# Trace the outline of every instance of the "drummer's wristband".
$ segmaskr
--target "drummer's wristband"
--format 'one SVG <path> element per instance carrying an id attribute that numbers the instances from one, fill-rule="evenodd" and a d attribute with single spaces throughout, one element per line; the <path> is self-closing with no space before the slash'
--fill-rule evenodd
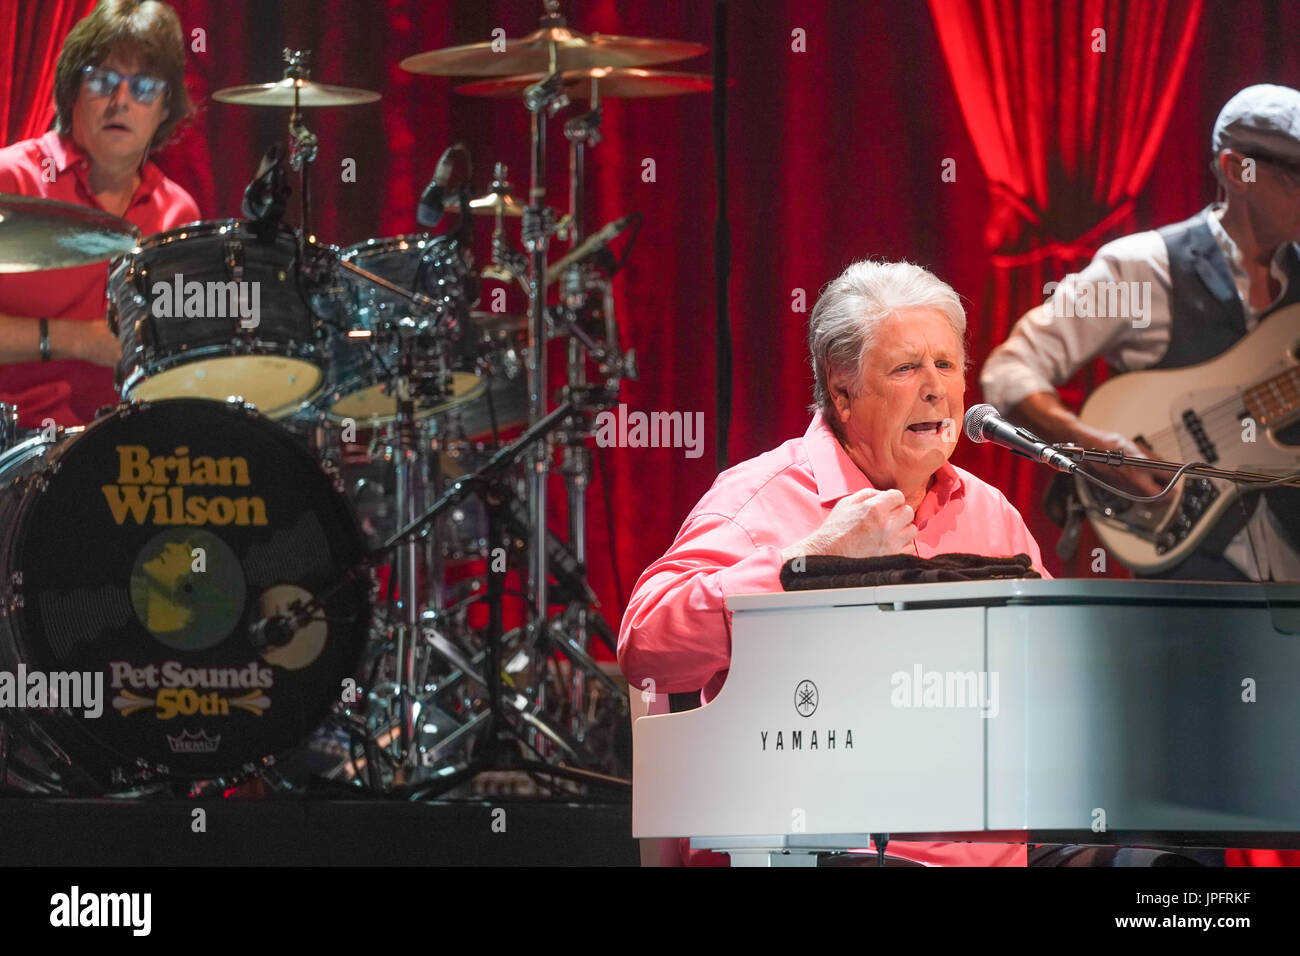
<path id="1" fill-rule="evenodd" d="M 45 318 L 40 318 L 40 349 L 41 361 L 46 362 L 51 361 L 51 348 L 49 334 L 48 320 Z"/>

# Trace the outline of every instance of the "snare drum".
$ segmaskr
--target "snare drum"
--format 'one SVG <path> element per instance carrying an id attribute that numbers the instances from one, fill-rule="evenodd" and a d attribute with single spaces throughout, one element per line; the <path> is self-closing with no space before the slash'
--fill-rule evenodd
<path id="1" fill-rule="evenodd" d="M 340 258 L 407 290 L 428 296 L 457 318 L 463 328 L 453 340 L 435 342 L 417 357 L 417 373 L 438 378 L 442 394 L 434 401 L 416 401 L 416 417 L 425 418 L 446 407 L 480 396 L 485 387 L 475 368 L 475 342 L 463 329 L 468 323 L 469 309 L 478 296 L 478 278 L 469 271 L 469 256 L 452 237 L 417 234 L 367 240 L 342 250 Z M 334 288 L 316 295 L 312 304 L 329 325 L 329 378 L 320 405 L 333 420 L 351 419 L 362 425 L 388 423 L 396 418 L 397 397 L 389 394 L 388 384 L 398 363 L 398 348 L 387 330 L 411 312 L 410 301 L 344 269 L 338 269 Z"/>
<path id="2" fill-rule="evenodd" d="M 122 397 L 136 402 L 189 397 L 223 401 L 236 396 L 273 419 L 295 413 L 320 392 L 324 383 L 323 354 L 318 342 L 318 324 L 304 295 L 301 244 L 297 232 L 284 224 L 260 236 L 256 224 L 239 220 L 197 222 L 145 238 L 132 254 L 119 260 L 110 273 L 108 290 L 123 354 L 117 372 Z"/>
<path id="3" fill-rule="evenodd" d="M 35 777 L 72 792 L 93 788 L 124 791 L 152 779 L 233 779 L 253 771 L 309 736 L 337 701 L 342 680 L 352 674 L 367 635 L 370 607 L 369 582 L 362 574 L 339 585 L 365 552 L 351 507 L 306 451 L 287 431 L 245 407 L 196 399 L 124 406 L 86 427 L 27 439 L 0 458 L 0 669 L 49 675 L 77 675 L 83 696 L 100 683 L 99 715 L 88 715 L 86 696 L 41 710 L 2 708 L 0 717 L 20 746 L 41 756 Z M 316 597 L 325 599 L 318 616 L 276 644 L 252 640 L 251 625 Z"/>

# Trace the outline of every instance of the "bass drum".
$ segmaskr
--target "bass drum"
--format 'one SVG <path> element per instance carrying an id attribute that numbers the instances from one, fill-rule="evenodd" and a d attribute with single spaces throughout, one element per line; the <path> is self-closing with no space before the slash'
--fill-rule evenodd
<path id="1" fill-rule="evenodd" d="M 344 575 L 366 555 L 351 506 L 295 438 L 244 405 L 181 399 L 121 408 L 84 428 L 28 439 L 0 457 L 0 668 L 80 688 L 82 698 L 48 702 L 50 709 L 0 709 L 16 741 L 45 758 L 36 778 L 59 789 L 131 789 L 153 780 L 234 779 L 252 772 L 305 739 L 323 721 L 357 663 L 370 623 L 370 582 L 367 574 Z M 269 643 L 253 639 L 253 624 L 315 598 L 324 600 L 313 620 Z"/>

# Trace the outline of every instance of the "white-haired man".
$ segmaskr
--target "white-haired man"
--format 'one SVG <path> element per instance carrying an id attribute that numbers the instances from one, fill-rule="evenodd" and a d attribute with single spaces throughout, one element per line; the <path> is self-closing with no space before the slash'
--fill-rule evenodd
<path id="1" fill-rule="evenodd" d="M 957 293 L 929 272 L 910 263 L 855 262 L 824 289 L 810 317 L 809 340 L 815 385 L 812 421 L 804 435 L 724 472 L 690 513 L 669 550 L 640 576 L 622 622 L 618 644 L 619 665 L 636 687 L 651 677 L 661 693 L 701 690 L 704 703 L 718 695 L 731 662 L 729 594 L 781 591 L 779 572 L 787 559 L 812 555 L 867 557 L 905 553 L 927 558 L 938 554 L 1029 555 L 1034 569 L 1047 578 L 1038 547 L 1018 513 L 997 489 L 949 463 L 964 417 L 965 314 Z M 889 853 L 917 863 L 1026 865 L 1024 845 L 890 843 Z M 694 852 L 687 862 L 725 865 L 725 858 Z"/>
<path id="2" fill-rule="evenodd" d="M 1180 368 L 1208 361 L 1226 350 L 1278 309 L 1300 301 L 1300 126 L 1300 91 L 1276 85 L 1255 85 L 1238 92 L 1222 108 L 1212 132 L 1213 167 L 1222 199 L 1181 223 L 1124 237 L 1104 245 L 1084 269 L 1061 282 L 1047 302 L 1021 316 L 1007 340 L 988 357 L 979 379 L 987 402 L 1045 439 L 1143 453 L 1127 436 L 1086 427 L 1063 403 L 1055 389 L 1100 354 L 1116 372 Z M 1242 509 L 1229 509 L 1193 555 L 1158 577 L 1203 580 L 1300 580 L 1300 491 L 1274 489 L 1248 500 L 1249 519 Z M 1096 310 L 1075 308 L 1085 297 L 1094 303 L 1110 301 L 1098 292 L 1118 282 L 1150 292 L 1149 315 L 1091 315 Z M 1149 472 L 1125 468 L 1119 475 L 1140 494 L 1153 495 L 1164 485 Z"/>

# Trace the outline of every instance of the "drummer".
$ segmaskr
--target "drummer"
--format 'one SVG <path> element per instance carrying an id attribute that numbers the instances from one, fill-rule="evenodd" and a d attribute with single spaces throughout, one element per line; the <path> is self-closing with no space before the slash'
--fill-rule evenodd
<path id="1" fill-rule="evenodd" d="M 149 235 L 201 218 L 193 198 L 149 160 L 193 110 L 184 85 L 185 45 L 179 19 L 172 7 L 157 0 L 100 0 L 93 12 L 74 26 L 65 39 L 55 70 L 55 128 L 41 137 L 17 142 L 0 150 L 0 191 L 88 206 L 124 218 Z M 112 367 L 120 356 L 120 346 L 105 322 L 108 263 L 56 270 L 0 276 L 0 401 L 18 405 L 21 428 L 39 428 L 47 418 L 61 425 L 87 424 L 99 407 L 117 403 Z"/>

